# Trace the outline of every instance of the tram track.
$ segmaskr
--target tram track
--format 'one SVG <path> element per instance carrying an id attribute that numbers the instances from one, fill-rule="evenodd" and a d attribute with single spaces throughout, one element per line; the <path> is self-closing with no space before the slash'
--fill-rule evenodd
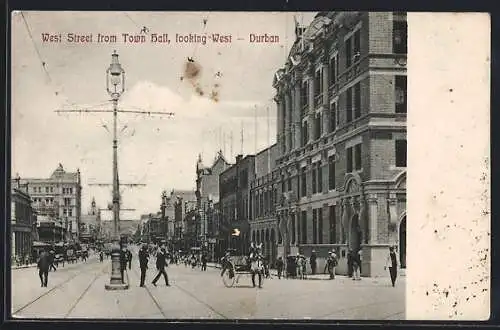
<path id="1" fill-rule="evenodd" d="M 177 288 L 184 293 L 192 298 L 196 301 L 224 319 L 229 319 L 231 318 L 227 316 L 220 312 L 216 310 L 211 306 L 207 303 L 201 300 L 189 291 L 178 285 L 174 283 L 175 284 L 171 284 L 172 287 L 176 287 Z M 162 309 L 160 304 L 154 296 L 147 286 L 143 286 L 164 318 L 168 319 L 169 318 Z M 134 270 L 133 270 L 136 275 L 140 277 L 140 275 L 134 267 Z"/>
<path id="2" fill-rule="evenodd" d="M 69 269 L 66 271 L 74 271 L 76 272 L 67 279 L 51 288 L 45 292 L 13 311 L 11 315 L 14 316 L 19 313 L 25 310 L 37 302 L 41 299 L 47 296 L 58 289 L 59 289 L 79 276 L 86 274 L 76 269 Z M 101 268 L 101 271 L 97 273 L 91 283 L 82 294 L 78 299 L 78 301 L 72 306 L 71 311 L 72 311 L 78 302 L 88 290 L 93 283 L 94 283 L 96 279 L 104 273 L 104 270 L 107 266 Z"/>

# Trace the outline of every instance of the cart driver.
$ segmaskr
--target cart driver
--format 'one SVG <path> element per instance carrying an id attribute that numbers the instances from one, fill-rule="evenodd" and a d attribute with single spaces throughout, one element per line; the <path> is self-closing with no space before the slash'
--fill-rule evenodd
<path id="1" fill-rule="evenodd" d="M 222 268 L 221 275 L 222 277 L 228 267 L 230 260 L 230 253 L 231 252 L 227 251 L 224 256 L 221 260 L 221 266 Z"/>

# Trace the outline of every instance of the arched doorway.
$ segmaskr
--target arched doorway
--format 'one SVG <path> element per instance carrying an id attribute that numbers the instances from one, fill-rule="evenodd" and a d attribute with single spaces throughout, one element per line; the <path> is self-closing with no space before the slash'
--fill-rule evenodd
<path id="1" fill-rule="evenodd" d="M 361 246 L 361 242 L 362 234 L 359 222 L 359 215 L 355 213 L 351 219 L 351 222 L 349 240 L 349 248 L 353 250 L 356 253 L 360 250 Z"/>
<path id="2" fill-rule="evenodd" d="M 401 221 L 399 227 L 399 247 L 400 267 L 402 268 L 406 268 L 406 214 Z"/>

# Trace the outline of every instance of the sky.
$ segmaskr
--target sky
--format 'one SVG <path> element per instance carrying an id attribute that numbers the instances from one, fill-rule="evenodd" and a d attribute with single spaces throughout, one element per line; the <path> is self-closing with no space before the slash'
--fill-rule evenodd
<path id="1" fill-rule="evenodd" d="M 48 178 L 60 162 L 71 173 L 79 167 L 82 177 L 82 213 L 86 213 L 94 196 L 99 207 L 106 207 L 111 201 L 111 187 L 89 186 L 89 183 L 112 183 L 112 117 L 110 113 L 55 113 L 56 109 L 67 110 L 76 109 L 111 110 L 110 98 L 106 91 L 106 71 L 111 61 L 111 55 L 115 49 L 126 76 L 125 91 L 119 101 L 119 109 L 132 110 L 175 112 L 174 117 L 120 114 L 118 122 L 119 139 L 118 160 L 120 183 L 143 183 L 147 186 L 131 188 L 122 187 L 122 208 L 137 209 L 124 217 L 137 220 L 141 214 L 159 211 L 162 190 L 195 189 L 195 165 L 199 153 L 206 165 L 211 165 L 218 150 L 222 150 L 227 159 L 233 162 L 237 153 L 253 154 L 276 142 L 276 105 L 272 99 L 275 94 L 272 84 L 274 73 L 283 66 L 294 39 L 294 17 L 307 26 L 316 13 L 132 12 L 34 12 L 12 13 L 12 174 L 27 178 Z M 175 35 L 204 34 L 232 35 L 232 43 L 176 43 Z M 188 58 L 192 58 L 201 70 L 196 80 L 182 79 Z M 144 25 L 148 30 L 145 43 L 124 43 L 122 33 L 139 35 Z M 279 43 L 250 43 L 250 33 L 279 36 Z M 68 33 L 92 35 L 92 42 L 74 43 L 67 40 Z M 167 33 L 171 43 L 150 43 L 152 33 Z M 118 36 L 115 44 L 96 42 L 99 34 Z M 42 33 L 62 36 L 61 42 L 43 42 Z M 219 94 L 216 102 L 210 95 L 215 91 Z M 194 83 L 203 91 L 203 96 L 198 93 Z"/>

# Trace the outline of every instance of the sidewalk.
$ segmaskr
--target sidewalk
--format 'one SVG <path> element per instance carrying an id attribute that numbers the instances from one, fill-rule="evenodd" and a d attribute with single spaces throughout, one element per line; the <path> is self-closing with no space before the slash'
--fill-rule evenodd
<path id="1" fill-rule="evenodd" d="M 304 280 L 330 280 L 329 274 L 316 274 L 314 275 L 308 274 Z M 376 281 L 376 282 L 381 279 L 389 278 L 389 276 L 385 277 L 362 277 L 362 280 L 369 280 Z M 207 263 L 207 267 L 221 269 L 221 268 L 220 264 L 214 263 Z M 351 279 L 348 277 L 349 276 L 336 274 L 334 278 L 345 279 Z M 277 277 L 277 270 L 275 269 L 270 269 L 270 275 L 273 277 Z M 400 274 L 399 279 L 405 278 L 405 274 Z M 292 278 L 298 280 L 300 280 L 297 278 Z M 281 277 L 285 278 L 284 275 Z"/>

